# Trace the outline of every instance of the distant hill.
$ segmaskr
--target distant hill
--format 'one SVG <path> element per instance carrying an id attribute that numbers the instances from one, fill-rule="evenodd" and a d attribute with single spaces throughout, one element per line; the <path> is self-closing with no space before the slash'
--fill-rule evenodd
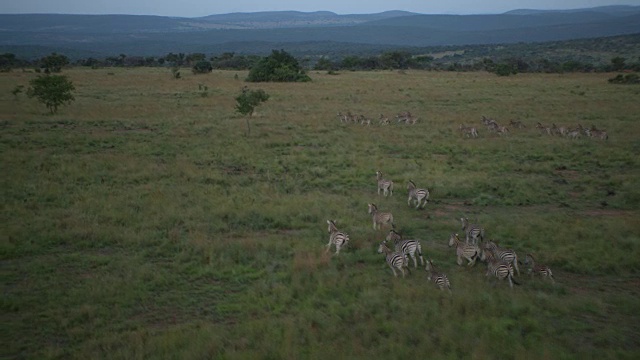
<path id="1" fill-rule="evenodd" d="M 190 52 L 217 53 L 230 49 L 241 54 L 263 54 L 265 49 L 287 49 L 292 46 L 305 48 L 305 54 L 313 54 L 313 46 L 317 47 L 316 54 L 326 54 L 327 48 L 362 49 L 389 49 L 401 47 L 414 47 L 556 41 L 633 34 L 640 33 L 640 6 L 610 6 L 596 8 L 555 11 L 517 10 L 502 14 L 486 15 L 428 15 L 397 11 L 369 14 L 340 15 L 324 11 L 307 13 L 291 11 L 224 14 L 193 18 L 121 15 L 0 14 L 0 49 L 16 49 L 17 56 L 33 56 L 35 50 L 51 49 L 77 56 L 108 56 L 120 54 L 147 56 L 165 55 L 170 52 Z"/>

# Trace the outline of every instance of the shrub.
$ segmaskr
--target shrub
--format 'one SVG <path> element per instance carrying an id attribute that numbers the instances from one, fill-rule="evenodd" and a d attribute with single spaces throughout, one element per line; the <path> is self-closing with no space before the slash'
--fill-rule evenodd
<path id="1" fill-rule="evenodd" d="M 210 62 L 205 60 L 204 60 L 197 62 L 192 68 L 193 75 L 194 74 L 204 74 L 209 73 L 211 72 L 213 68 Z"/>
<path id="2" fill-rule="evenodd" d="M 262 59 L 251 69 L 246 81 L 251 82 L 305 82 L 311 80 L 309 76 L 303 71 L 298 62 L 294 57 L 282 50 L 281 51 L 273 50 L 271 55 Z"/>
<path id="3" fill-rule="evenodd" d="M 616 77 L 608 79 L 609 84 L 610 83 L 617 84 L 640 84 L 640 77 L 636 74 L 629 74 L 625 75 L 619 74 Z"/>

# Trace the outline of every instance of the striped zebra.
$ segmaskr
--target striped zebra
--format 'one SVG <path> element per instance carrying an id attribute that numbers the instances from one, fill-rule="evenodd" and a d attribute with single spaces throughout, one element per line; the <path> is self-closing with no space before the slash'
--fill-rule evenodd
<path id="1" fill-rule="evenodd" d="M 464 257 L 468 262 L 467 266 L 474 266 L 475 262 L 480 255 L 480 248 L 476 245 L 465 243 L 459 240 L 458 234 L 451 234 L 449 241 L 449 247 L 456 246 L 457 265 L 461 266 L 463 261 L 462 260 Z"/>
<path id="2" fill-rule="evenodd" d="M 519 283 L 515 281 L 514 276 L 513 268 L 511 264 L 500 260 L 495 258 L 492 252 L 488 252 L 486 255 L 486 259 L 488 263 L 487 269 L 486 276 L 490 276 L 492 275 L 499 280 L 508 279 L 510 287 L 513 288 L 513 284 L 520 285 Z"/>
<path id="3" fill-rule="evenodd" d="M 335 221 L 331 220 L 327 220 L 328 228 L 328 232 L 330 233 L 329 242 L 326 249 L 325 253 L 329 251 L 332 244 L 335 245 L 336 251 L 334 255 L 338 255 L 342 247 L 347 245 L 349 240 L 349 236 L 345 233 L 339 231 L 336 226 Z"/>
<path id="4" fill-rule="evenodd" d="M 548 277 L 554 284 L 555 282 L 551 269 L 547 265 L 537 264 L 536 265 L 535 260 L 531 254 L 526 254 L 525 259 L 525 265 L 529 265 L 530 267 L 528 270 L 532 278 L 536 273 L 544 277 Z"/>
<path id="5" fill-rule="evenodd" d="M 439 287 L 441 291 L 447 288 L 451 294 L 451 285 L 449 280 L 446 274 L 438 272 L 436 270 L 431 259 L 428 259 L 425 268 L 428 274 L 427 280 L 432 281 L 435 285 Z"/>
<path id="6" fill-rule="evenodd" d="M 474 245 L 478 243 L 478 237 L 482 242 L 484 239 L 484 229 L 480 226 L 476 224 L 469 224 L 468 218 L 460 218 L 462 225 L 462 230 L 465 232 L 466 242 L 469 243 L 471 239 Z"/>
<path id="7" fill-rule="evenodd" d="M 518 262 L 517 255 L 515 251 L 511 249 L 507 249 L 499 247 L 496 243 L 492 241 L 488 241 L 483 245 L 482 249 L 481 260 L 485 262 L 487 253 L 491 252 L 495 258 L 508 263 L 512 263 L 516 270 L 518 275 L 521 275 L 518 266 Z"/>
<path id="8" fill-rule="evenodd" d="M 386 244 L 386 240 L 381 242 L 378 249 L 378 253 L 384 253 L 387 263 L 393 272 L 394 276 L 398 277 L 397 276 L 395 269 L 399 269 L 402 274 L 403 278 L 405 277 L 404 267 L 410 273 L 408 266 L 408 260 L 406 256 L 400 252 L 396 251 L 392 251 Z"/>
<path id="9" fill-rule="evenodd" d="M 510 120 L 510 121 L 509 125 L 515 128 L 526 128 L 526 127 L 521 121 L 517 120 Z"/>
<path id="10" fill-rule="evenodd" d="M 393 215 L 389 212 L 379 212 L 377 206 L 372 203 L 368 203 L 368 213 L 372 215 L 373 225 L 374 230 L 380 229 L 381 225 L 386 224 L 391 224 L 392 229 L 394 226 L 393 219 Z"/>
<path id="11" fill-rule="evenodd" d="M 377 170 L 376 175 L 378 190 L 378 194 L 379 196 L 382 189 L 384 196 L 393 195 L 393 181 L 384 179 L 382 174 L 379 170 L 378 172 Z"/>
<path id="12" fill-rule="evenodd" d="M 475 127 L 471 127 L 460 124 L 459 129 L 462 134 L 467 137 L 471 137 L 476 138 L 478 137 L 478 133 L 476 128 Z"/>
<path id="13" fill-rule="evenodd" d="M 416 201 L 416 209 L 425 207 L 428 201 L 429 195 L 430 195 L 428 189 L 417 188 L 415 184 L 412 180 L 409 180 L 407 187 L 408 191 L 408 206 L 411 206 L 411 201 L 414 200 Z"/>
<path id="14" fill-rule="evenodd" d="M 421 260 L 422 267 L 425 263 L 422 254 L 422 249 L 419 240 L 407 239 L 403 241 L 401 234 L 392 229 L 387 236 L 385 241 L 393 241 L 395 246 L 395 251 L 402 253 L 409 256 L 413 259 L 414 266 L 417 270 L 417 265 L 416 252 Z"/>

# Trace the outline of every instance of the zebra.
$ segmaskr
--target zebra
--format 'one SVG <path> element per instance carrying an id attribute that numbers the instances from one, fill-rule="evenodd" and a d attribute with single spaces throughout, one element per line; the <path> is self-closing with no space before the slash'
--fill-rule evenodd
<path id="1" fill-rule="evenodd" d="M 332 244 L 335 244 L 336 251 L 334 255 L 338 255 L 342 247 L 347 245 L 349 241 L 349 236 L 345 233 L 339 231 L 336 226 L 335 221 L 331 220 L 327 220 L 328 228 L 328 232 L 330 233 L 329 242 L 326 249 L 325 253 L 329 251 Z"/>
<path id="2" fill-rule="evenodd" d="M 469 127 L 462 124 L 460 124 L 459 129 L 464 136 L 469 137 L 477 138 L 478 137 L 478 133 L 476 128 L 474 127 Z"/>
<path id="3" fill-rule="evenodd" d="M 521 121 L 517 120 L 510 120 L 510 121 L 509 125 L 515 128 L 526 128 L 526 127 Z"/>
<path id="4" fill-rule="evenodd" d="M 492 252 L 488 252 L 486 258 L 488 263 L 486 275 L 487 276 L 493 275 L 495 277 L 499 280 L 508 279 L 510 287 L 513 288 L 513 284 L 520 285 L 514 278 L 513 268 L 510 263 L 505 262 L 495 258 Z"/>
<path id="5" fill-rule="evenodd" d="M 416 209 L 425 207 L 428 201 L 429 195 L 430 195 L 428 189 L 417 188 L 415 184 L 412 180 L 409 180 L 407 187 L 408 191 L 408 206 L 411 206 L 411 200 L 415 199 L 416 203 L 417 201 Z"/>
<path id="6" fill-rule="evenodd" d="M 449 248 L 455 245 L 456 249 L 457 263 L 460 267 L 462 264 L 462 259 L 465 258 L 468 262 L 467 266 L 474 266 L 475 262 L 480 255 L 480 250 L 478 246 L 472 244 L 464 243 L 459 239 L 458 234 L 451 234 L 449 241 Z"/>
<path id="7" fill-rule="evenodd" d="M 394 276 L 397 277 L 395 269 L 399 269 L 402 274 L 403 278 L 405 277 L 404 267 L 410 273 L 408 266 L 407 256 L 397 251 L 392 251 L 386 244 L 386 240 L 380 243 L 379 247 L 377 252 L 385 254 L 386 261 L 389 266 L 393 272 Z"/>
<path id="8" fill-rule="evenodd" d="M 422 255 L 422 249 L 419 240 L 415 240 L 411 239 L 403 240 L 401 234 L 392 229 L 391 229 L 385 240 L 386 241 L 393 241 L 395 246 L 395 251 L 402 253 L 409 256 L 413 259 L 414 266 L 417 270 L 417 265 L 416 252 L 421 260 L 421 265 L 425 265 L 424 259 Z"/>
<path id="9" fill-rule="evenodd" d="M 380 195 L 380 191 L 382 190 L 384 196 L 393 195 L 393 181 L 391 180 L 387 180 L 383 178 L 382 172 L 378 171 L 376 171 L 376 175 L 378 190 L 378 195 Z"/>
<path id="10" fill-rule="evenodd" d="M 531 266 L 528 270 L 532 278 L 535 274 L 539 274 L 544 277 L 548 277 L 554 284 L 555 282 L 551 269 L 547 265 L 537 264 L 536 265 L 535 260 L 531 254 L 526 254 L 525 259 L 525 265 L 529 265 Z"/>
<path id="11" fill-rule="evenodd" d="M 508 134 L 509 132 L 509 128 L 505 126 L 497 126 L 495 129 L 496 132 L 500 135 L 504 134 Z"/>
<path id="12" fill-rule="evenodd" d="M 550 135 L 552 134 L 552 130 L 550 127 L 544 126 L 539 122 L 537 122 L 536 127 L 537 128 L 542 132 L 544 132 L 548 135 Z"/>
<path id="13" fill-rule="evenodd" d="M 470 239 L 474 244 L 478 244 L 477 243 L 478 236 L 482 242 L 484 239 L 484 229 L 476 224 L 469 224 L 468 218 L 461 218 L 462 226 L 462 230 L 465 231 L 466 243 L 469 243 Z"/>
<path id="14" fill-rule="evenodd" d="M 392 229 L 394 227 L 393 216 L 390 212 L 379 212 L 377 206 L 372 203 L 368 203 L 368 213 L 372 215 L 373 225 L 374 230 L 380 229 L 381 225 L 386 224 L 391 224 Z"/>
<path id="15" fill-rule="evenodd" d="M 428 259 L 425 268 L 428 274 L 427 280 L 432 282 L 439 287 L 441 291 L 447 288 L 451 294 L 451 285 L 449 280 L 446 274 L 438 272 L 436 270 L 431 259 Z"/>
<path id="16" fill-rule="evenodd" d="M 379 124 L 385 126 L 383 125 L 388 125 L 390 124 L 390 120 L 381 113 L 379 117 Z"/>
<path id="17" fill-rule="evenodd" d="M 493 241 L 489 241 L 483 244 L 482 251 L 481 260 L 485 262 L 488 251 L 492 253 L 494 257 L 507 263 L 512 263 L 516 270 L 518 275 L 521 275 L 518 266 L 518 261 L 516 252 L 514 250 L 501 248 Z"/>

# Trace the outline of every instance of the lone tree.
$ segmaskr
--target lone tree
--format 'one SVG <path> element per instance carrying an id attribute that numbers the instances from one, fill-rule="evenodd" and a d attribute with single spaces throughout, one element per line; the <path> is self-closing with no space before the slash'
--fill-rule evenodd
<path id="1" fill-rule="evenodd" d="M 75 90 L 74 84 L 65 76 L 61 75 L 44 75 L 30 81 L 30 86 L 27 91 L 27 95 L 31 98 L 35 97 L 49 109 L 52 114 L 56 113 L 59 106 L 65 103 L 70 103 L 75 99 L 71 92 Z"/>
<path id="2" fill-rule="evenodd" d="M 242 93 L 235 98 L 236 102 L 236 111 L 242 115 L 246 116 L 247 132 L 247 136 L 251 135 L 250 134 L 250 118 L 253 114 L 255 109 L 259 104 L 268 100 L 270 96 L 265 91 L 260 89 L 256 90 L 250 90 L 246 87 L 242 89 Z"/>
<path id="3" fill-rule="evenodd" d="M 271 55 L 261 59 L 254 67 L 252 67 L 247 78 L 248 82 L 304 82 L 311 81 L 311 78 L 307 75 L 294 57 L 282 50 L 273 50 Z"/>
<path id="4" fill-rule="evenodd" d="M 44 69 L 45 73 L 60 73 L 63 67 L 69 64 L 69 59 L 64 55 L 60 54 L 54 53 L 40 59 L 40 67 Z"/>

